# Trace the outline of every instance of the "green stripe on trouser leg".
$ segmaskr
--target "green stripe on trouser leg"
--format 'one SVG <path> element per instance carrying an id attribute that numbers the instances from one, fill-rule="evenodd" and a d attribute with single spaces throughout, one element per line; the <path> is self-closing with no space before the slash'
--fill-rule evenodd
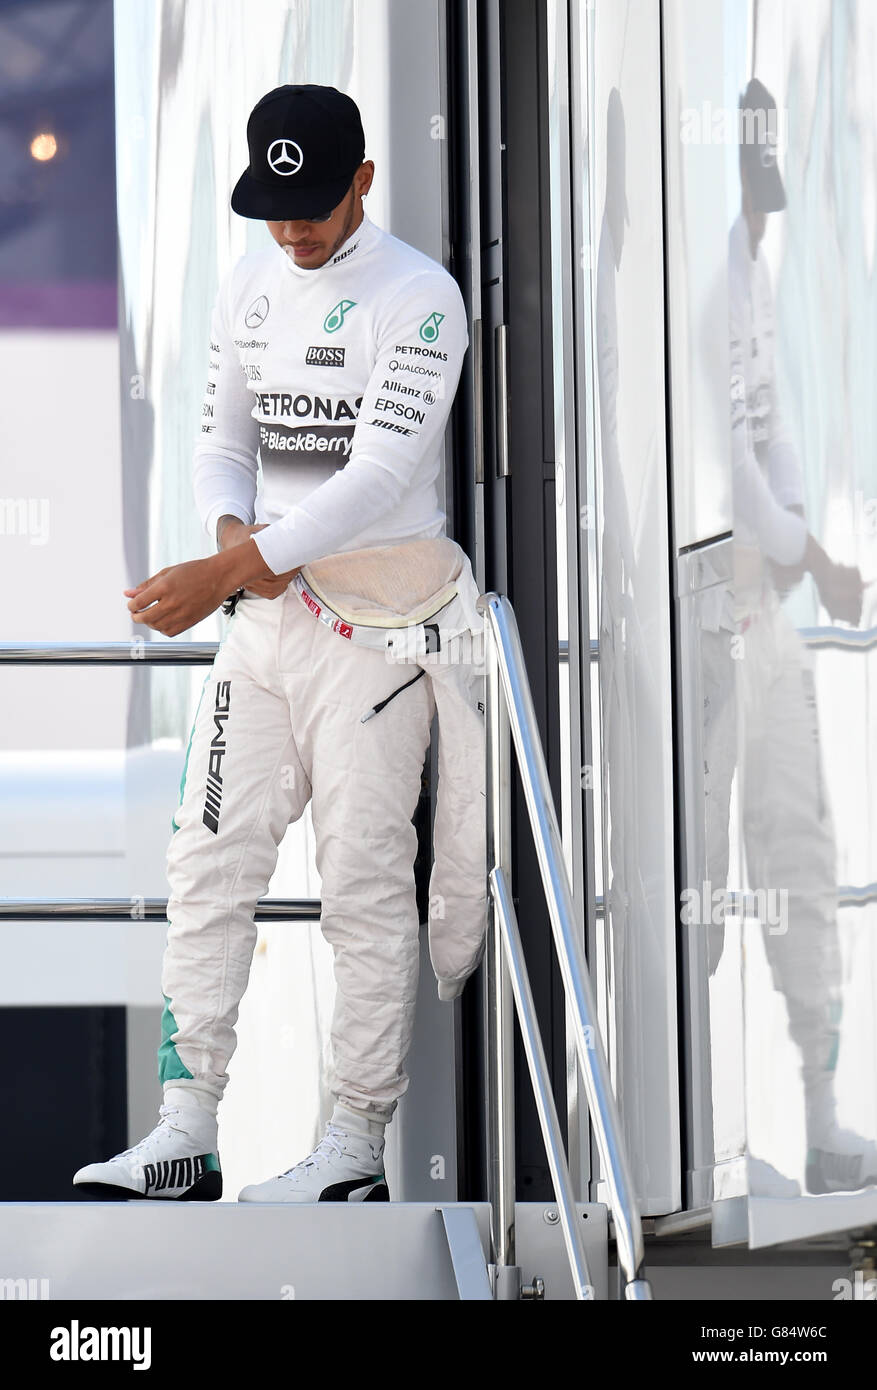
<path id="1" fill-rule="evenodd" d="M 178 803 L 177 810 L 181 807 L 183 803 L 188 766 L 194 736 L 207 683 L 211 680 L 213 673 L 212 667 L 210 672 L 205 678 L 190 731 L 180 782 Z M 179 828 L 176 819 L 176 813 L 173 814 L 171 825 L 175 833 Z"/>
<path id="2" fill-rule="evenodd" d="M 172 1038 L 179 1030 L 167 996 L 163 995 L 165 1002 L 162 1017 L 162 1039 L 158 1051 L 158 1069 L 159 1079 L 162 1084 L 168 1081 L 184 1079 L 194 1079 L 192 1073 L 183 1065 Z"/>
<path id="3" fill-rule="evenodd" d="M 183 1079 L 194 1079 L 190 1071 L 182 1064 L 172 1039 L 178 1028 L 168 996 L 164 995 L 164 1006 L 162 1017 L 162 1039 L 158 1049 L 158 1075 L 161 1082 Z M 206 686 L 212 675 L 212 669 L 204 682 L 189 737 L 180 783 L 178 810 L 183 803 L 188 765 L 195 731 Z M 171 822 L 173 832 L 179 831 L 175 813 Z"/>
<path id="4" fill-rule="evenodd" d="M 164 1003 L 162 1018 L 162 1039 L 158 1049 L 158 1074 L 161 1082 L 183 1079 L 194 1079 L 191 1073 L 182 1063 L 172 1040 L 173 1034 L 179 1031 L 168 996 L 163 995 Z M 180 783 L 178 810 L 183 804 L 188 766 L 195 732 L 206 687 L 215 674 L 215 658 L 214 665 L 204 680 L 197 708 L 192 723 Z M 229 620 L 217 651 L 217 658 L 223 646 L 236 613 Z M 175 813 L 172 819 L 172 829 L 175 833 L 179 828 Z"/>

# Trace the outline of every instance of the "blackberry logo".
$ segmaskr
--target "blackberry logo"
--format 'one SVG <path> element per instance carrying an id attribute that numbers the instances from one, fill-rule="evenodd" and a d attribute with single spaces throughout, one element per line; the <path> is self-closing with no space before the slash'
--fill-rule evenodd
<path id="1" fill-rule="evenodd" d="M 344 368 L 345 363 L 345 347 L 308 346 L 305 362 L 308 365 L 315 365 Z"/>
<path id="2" fill-rule="evenodd" d="M 145 1192 L 182 1188 L 187 1189 L 203 1176 L 206 1170 L 205 1163 L 206 1155 L 161 1161 L 153 1164 L 145 1164 L 143 1170 L 145 1185 Z"/>
<path id="3" fill-rule="evenodd" d="M 230 704 L 230 681 L 219 681 L 217 686 L 214 715 L 213 715 L 216 731 L 210 745 L 205 806 L 202 818 L 203 822 L 212 833 L 217 834 L 223 787 L 222 762 L 226 752 L 226 726 Z"/>

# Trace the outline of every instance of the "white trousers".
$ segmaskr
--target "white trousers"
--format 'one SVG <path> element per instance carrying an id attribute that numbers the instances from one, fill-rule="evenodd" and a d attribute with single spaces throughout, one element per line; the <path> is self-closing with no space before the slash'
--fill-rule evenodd
<path id="1" fill-rule="evenodd" d="M 311 800 L 322 901 L 321 928 L 334 950 L 337 993 L 331 1031 L 332 1065 L 329 1088 L 341 1102 L 378 1119 L 389 1120 L 408 1083 L 404 1065 L 412 1035 L 419 966 L 419 926 L 413 869 L 418 840 L 413 822 L 436 703 L 428 675 L 411 684 L 364 724 L 360 716 L 418 672 L 418 665 L 390 662 L 384 653 L 354 645 L 314 619 L 292 587 L 280 599 L 241 598 L 205 685 L 192 732 L 175 828 L 168 853 L 168 935 L 162 975 L 165 1006 L 158 1070 L 163 1083 L 200 1085 L 221 1098 L 236 1041 L 234 1030 L 256 940 L 254 906 L 266 893 L 284 833 Z"/>

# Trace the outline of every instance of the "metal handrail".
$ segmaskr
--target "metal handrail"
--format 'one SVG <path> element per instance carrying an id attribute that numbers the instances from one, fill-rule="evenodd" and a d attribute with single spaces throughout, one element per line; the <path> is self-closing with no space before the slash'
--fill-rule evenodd
<path id="1" fill-rule="evenodd" d="M 489 1179 L 498 1293 L 508 1295 L 514 1263 L 514 1191 L 512 1069 L 513 1036 L 509 1023 L 511 986 L 508 959 L 517 957 L 508 894 L 503 891 L 510 864 L 510 787 L 509 729 L 514 743 L 541 873 L 573 1036 L 612 1210 L 620 1265 L 625 1274 L 625 1299 L 650 1300 L 651 1288 L 643 1275 L 644 1249 L 641 1219 L 627 1159 L 600 1032 L 555 809 L 516 620 L 509 599 L 491 591 L 478 597 L 477 608 L 485 617 L 487 748 L 487 846 L 491 869 L 486 964 L 489 1114 Z M 540 1117 L 550 1163 L 559 1159 L 566 1171 L 562 1150 L 558 1157 L 550 1114 L 554 1103 L 548 1087 Z M 580 1242 L 577 1221 L 573 1226 L 567 1199 L 554 1183 L 568 1251 Z M 523 1031 L 536 1028 L 531 1001 L 519 989 L 517 1003 Z"/>
<path id="2" fill-rule="evenodd" d="M 203 642 L 153 641 L 137 636 L 127 641 L 96 643 L 0 643 L 0 664 L 27 665 L 31 664 L 116 665 L 142 664 L 185 665 L 212 664 L 220 644 Z"/>
<path id="3" fill-rule="evenodd" d="M 100 664 L 123 665 L 139 663 L 169 665 L 188 665 L 211 664 L 218 649 L 218 644 L 170 641 L 156 641 L 134 636 L 130 641 L 99 643 L 0 643 L 0 664 Z M 877 643 L 877 629 L 854 630 L 837 626 L 798 628 L 800 637 L 806 646 L 819 649 L 871 650 Z M 569 641 L 562 638 L 558 644 L 558 658 L 561 664 L 569 662 Z M 589 645 L 589 661 L 599 661 L 599 640 L 591 639 Z"/>
<path id="4" fill-rule="evenodd" d="M 0 664 L 117 665 L 157 664 L 174 666 L 212 664 L 220 644 L 207 642 L 152 641 L 136 635 L 128 641 L 96 643 L 0 643 Z M 167 899 L 132 895 L 129 899 L 109 898 L 77 899 L 0 899 L 0 920 L 62 921 L 101 920 L 166 921 Z M 320 920 L 320 900 L 265 899 L 256 904 L 254 921 L 289 920 Z"/>
<path id="5" fill-rule="evenodd" d="M 489 877 L 498 915 L 530 1075 L 560 1217 L 577 1300 L 594 1299 L 594 1287 L 590 1279 L 586 1250 L 580 1229 L 574 1193 L 567 1163 L 542 1040 L 537 1021 L 533 997 L 524 959 L 517 920 L 509 887 L 503 869 L 494 867 Z"/>
<path id="6" fill-rule="evenodd" d="M 99 920 L 110 921 L 167 921 L 167 898 L 147 898 L 133 895 L 129 898 L 77 898 L 61 899 L 5 898 L 0 901 L 0 920 L 63 921 Z M 305 899 L 264 899 L 257 903 L 254 915 L 254 921 L 291 920 L 319 920 L 321 905 L 319 900 Z"/>

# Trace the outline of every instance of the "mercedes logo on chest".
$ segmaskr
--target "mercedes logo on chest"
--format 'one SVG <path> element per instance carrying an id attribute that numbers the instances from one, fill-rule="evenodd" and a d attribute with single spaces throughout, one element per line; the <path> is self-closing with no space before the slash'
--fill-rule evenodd
<path id="1" fill-rule="evenodd" d="M 282 138 L 273 141 L 267 152 L 267 161 L 270 169 L 279 176 L 286 177 L 297 173 L 303 165 L 303 154 L 299 145 L 293 140 Z"/>
<path id="2" fill-rule="evenodd" d="M 245 323 L 248 328 L 253 329 L 258 327 L 263 323 L 267 316 L 269 311 L 269 299 L 264 295 L 260 295 L 249 307 L 245 315 Z"/>

